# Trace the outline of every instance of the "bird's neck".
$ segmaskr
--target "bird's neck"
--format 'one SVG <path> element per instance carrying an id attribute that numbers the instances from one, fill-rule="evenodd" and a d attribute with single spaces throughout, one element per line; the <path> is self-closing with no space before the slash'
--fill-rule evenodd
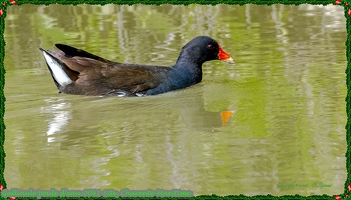
<path id="1" fill-rule="evenodd" d="M 170 69 L 167 74 L 163 76 L 163 81 L 160 85 L 153 89 L 149 90 L 146 94 L 149 95 L 153 95 L 162 93 L 191 86 L 202 81 L 202 70 L 201 65 L 194 63 L 188 62 L 182 62 L 178 59 L 177 63 L 172 67 Z"/>
<path id="2" fill-rule="evenodd" d="M 191 79 L 191 84 L 195 84 L 201 81 L 202 79 L 202 63 L 193 62 L 188 60 L 189 59 L 178 59 L 172 70 L 175 75 L 180 79 L 186 80 L 190 81 Z"/>

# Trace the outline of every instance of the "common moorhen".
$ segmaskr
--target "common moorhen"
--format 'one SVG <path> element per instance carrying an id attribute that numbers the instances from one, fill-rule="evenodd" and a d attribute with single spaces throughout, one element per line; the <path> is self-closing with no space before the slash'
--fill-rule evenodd
<path id="1" fill-rule="evenodd" d="M 233 59 L 221 49 L 220 45 L 213 39 L 207 36 L 198 36 L 193 39 L 184 46 L 175 65 L 171 67 L 119 63 L 108 60 L 79 49 L 70 46 L 59 44 L 54 45 L 62 51 L 52 50 L 46 50 L 39 48 L 42 52 L 55 83 L 60 92 L 69 94 L 92 95 L 140 96 L 149 95 L 155 95 L 190 86 L 199 83 L 202 79 L 202 64 L 207 61 L 214 60 L 222 60 L 230 63 L 234 63 Z"/>

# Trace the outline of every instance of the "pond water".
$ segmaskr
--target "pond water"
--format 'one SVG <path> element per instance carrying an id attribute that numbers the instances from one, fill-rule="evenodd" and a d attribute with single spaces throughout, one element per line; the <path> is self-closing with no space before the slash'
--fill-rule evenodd
<path id="1" fill-rule="evenodd" d="M 346 57 L 345 53 L 346 29 L 346 20 L 341 6 L 295 5 L 247 5 L 242 6 L 228 5 L 158 5 L 77 5 L 26 5 L 9 7 L 6 18 L 5 33 L 5 97 L 6 153 L 5 178 L 8 188 L 33 189 L 67 188 L 72 189 L 101 188 L 141 190 L 161 188 L 167 190 L 174 188 L 193 191 L 194 195 L 213 194 L 223 195 L 236 194 L 256 195 L 261 194 L 299 194 L 303 195 L 322 194 L 342 194 L 346 177 L 346 101 Z M 59 94 L 38 48 L 53 49 L 55 43 L 65 43 L 117 62 L 172 66 L 176 60 L 183 45 L 198 35 L 207 35 L 216 39 L 225 51 L 233 57 L 236 63 L 231 65 L 218 61 L 206 62 L 203 67 L 203 82 L 192 87 L 156 96 L 139 98 L 99 97 Z"/>

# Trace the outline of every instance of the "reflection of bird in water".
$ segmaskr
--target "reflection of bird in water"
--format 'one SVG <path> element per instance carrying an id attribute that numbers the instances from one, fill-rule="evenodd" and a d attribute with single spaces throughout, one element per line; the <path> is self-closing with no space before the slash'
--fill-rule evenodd
<path id="1" fill-rule="evenodd" d="M 151 131 L 168 131 L 175 132 L 179 131 L 186 132 L 200 131 L 211 132 L 215 129 L 227 125 L 230 120 L 233 116 L 233 111 L 207 111 L 202 94 L 202 84 L 198 87 L 179 91 L 167 94 L 168 95 L 148 98 L 131 98 L 127 99 L 94 97 L 72 98 L 69 97 L 56 100 L 48 100 L 47 102 L 52 104 L 42 108 L 43 112 L 48 112 L 52 113 L 53 117 L 48 119 L 48 127 L 47 134 L 53 142 L 56 136 L 63 136 L 58 133 L 64 134 L 66 139 L 71 138 L 73 143 L 80 137 L 90 137 L 93 135 L 109 132 L 118 134 L 122 132 L 130 132 L 139 133 Z M 194 95 L 193 91 L 198 92 L 199 95 Z M 112 103 L 115 109 L 111 109 Z"/>
<path id="2" fill-rule="evenodd" d="M 222 125 L 225 126 L 227 125 L 227 123 L 229 120 L 233 115 L 233 111 L 225 111 L 221 112 L 221 115 Z"/>
<path id="3" fill-rule="evenodd" d="M 41 112 L 44 113 L 49 113 L 53 115 L 53 117 L 47 120 L 48 124 L 47 137 L 48 135 L 48 142 L 53 142 L 55 139 L 54 134 L 61 131 L 68 124 L 70 119 L 72 118 L 71 114 L 71 110 L 70 108 L 71 104 L 66 102 L 63 102 L 62 99 L 46 99 L 45 101 L 50 105 L 44 106 L 46 107 L 41 107 Z"/>

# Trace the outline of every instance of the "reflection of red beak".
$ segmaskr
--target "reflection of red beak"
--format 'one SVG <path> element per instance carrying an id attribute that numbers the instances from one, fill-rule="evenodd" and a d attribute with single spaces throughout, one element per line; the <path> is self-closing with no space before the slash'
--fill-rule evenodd
<path id="1" fill-rule="evenodd" d="M 222 49 L 219 45 L 219 49 L 218 58 L 223 61 L 230 63 L 234 63 L 234 60 Z"/>
<path id="2" fill-rule="evenodd" d="M 233 111 L 223 111 L 222 113 L 221 111 L 222 126 L 226 126 L 228 121 L 233 115 Z"/>

